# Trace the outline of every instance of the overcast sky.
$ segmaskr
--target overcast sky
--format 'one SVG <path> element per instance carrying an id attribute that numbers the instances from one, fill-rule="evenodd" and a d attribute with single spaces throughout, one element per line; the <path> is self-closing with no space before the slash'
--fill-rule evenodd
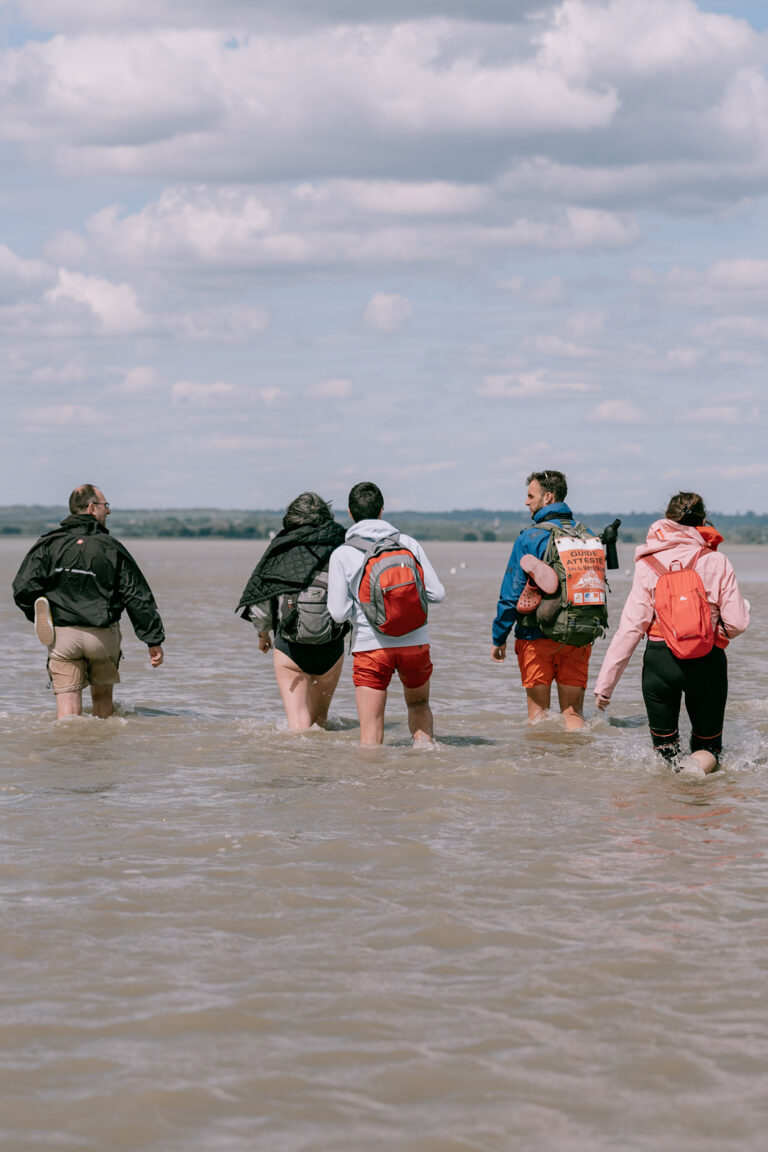
<path id="1" fill-rule="evenodd" d="M 527 472 L 553 466 L 566 471 L 575 510 L 655 510 L 680 488 L 701 490 L 712 509 L 767 511 L 766 364 L 768 360 L 768 4 L 681 0 L 299 0 L 0 0 L 0 385 L 3 401 L 0 503 L 62 503 L 77 482 L 96 482 L 115 506 L 283 507 L 301 490 L 314 489 L 343 507 L 350 484 L 369 478 L 381 485 L 389 509 L 521 508 Z"/>

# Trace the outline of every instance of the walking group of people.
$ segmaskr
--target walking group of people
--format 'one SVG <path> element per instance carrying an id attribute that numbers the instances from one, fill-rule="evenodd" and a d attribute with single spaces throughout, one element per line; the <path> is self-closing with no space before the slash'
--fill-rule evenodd
<path id="1" fill-rule="evenodd" d="M 446 592 L 420 543 L 383 519 L 384 499 L 377 485 L 363 481 L 350 490 L 348 504 L 352 527 L 346 530 L 334 520 L 331 506 L 314 492 L 303 492 L 287 507 L 281 531 L 271 540 L 244 589 L 237 610 L 257 628 L 259 650 L 273 653 L 274 673 L 291 730 L 324 724 L 341 672 L 349 632 L 361 745 L 382 744 L 387 693 L 395 671 L 401 682 L 414 746 L 431 746 L 433 719 L 429 698 L 432 667 L 427 629 L 428 605 L 442 602 Z M 647 638 L 641 683 L 653 745 L 668 761 L 707 773 L 718 765 L 727 692 L 726 647 L 749 624 L 749 604 L 740 593 L 732 565 L 717 549 L 723 538 L 706 521 L 705 503 L 697 493 L 681 492 L 671 499 L 664 517 L 651 524 L 646 542 L 636 549 L 633 585 L 594 686 L 596 707 L 604 710 L 640 639 Z M 48 649 L 48 669 L 60 717 L 81 713 L 83 689 L 90 687 L 95 717 L 111 715 L 113 685 L 119 682 L 120 617 L 126 611 L 155 668 L 163 662 L 164 629 L 150 587 L 130 553 L 105 528 L 110 507 L 100 489 L 86 483 L 71 493 L 69 517 L 34 543 L 13 582 L 14 598 Z M 566 730 L 584 728 L 584 701 L 593 641 L 607 629 L 605 564 L 608 529 L 600 538 L 575 519 L 566 501 L 567 483 L 563 472 L 548 470 L 528 476 L 526 502 L 533 523 L 516 540 L 503 578 L 492 633 L 491 660 L 503 663 L 511 631 L 531 722 L 548 713 L 554 682 Z M 679 715 L 683 698 L 691 723 L 690 756 L 680 761 Z"/>

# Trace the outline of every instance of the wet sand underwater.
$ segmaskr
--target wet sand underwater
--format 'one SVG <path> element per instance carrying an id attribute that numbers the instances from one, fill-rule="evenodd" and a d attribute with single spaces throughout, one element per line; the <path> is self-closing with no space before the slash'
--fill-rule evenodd
<path id="1" fill-rule="evenodd" d="M 427 550 L 447 588 L 446 603 L 431 611 L 437 751 L 411 750 L 400 691 L 391 692 L 383 749 L 359 750 L 349 658 L 331 712 L 333 732 L 287 733 L 271 668 L 233 607 L 262 546 L 243 541 L 131 541 L 157 597 L 169 636 L 164 667 L 153 672 L 126 622 L 118 716 L 56 723 L 40 645 L 7 594 L 2 603 L 2 845 L 0 883 L 3 911 L 1 1140 L 3 1151 L 106 1149 L 170 1152 L 584 1152 L 630 1150 L 762 1152 L 768 1127 L 766 971 L 767 951 L 768 548 L 725 546 L 753 610 L 753 625 L 729 649 L 730 690 L 723 771 L 702 782 L 680 780 L 652 755 L 643 718 L 638 651 L 617 690 L 612 710 L 581 734 L 566 735 L 555 717 L 530 729 L 514 660 L 499 668 L 490 662 L 490 624 L 509 545 L 428 543 Z M 0 538 L 0 569 L 6 589 L 29 542 Z M 609 606 L 615 623 L 629 585 L 630 548 L 623 547 Z M 591 689 L 605 642 L 592 657 Z"/>

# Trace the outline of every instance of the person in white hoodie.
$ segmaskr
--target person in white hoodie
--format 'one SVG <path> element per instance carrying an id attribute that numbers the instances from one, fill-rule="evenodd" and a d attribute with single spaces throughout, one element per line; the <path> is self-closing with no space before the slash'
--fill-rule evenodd
<path id="1" fill-rule="evenodd" d="M 707 513 L 701 495 L 682 491 L 671 499 L 664 518 L 650 525 L 646 543 L 636 548 L 634 581 L 617 630 L 606 652 L 594 690 L 598 710 L 607 708 L 614 689 L 641 638 L 648 637 L 643 661 L 642 688 L 654 748 L 671 763 L 679 757 L 679 714 L 683 696 L 691 723 L 690 756 L 676 765 L 705 773 L 715 770 L 722 747 L 722 731 L 727 692 L 727 666 L 725 650 L 730 640 L 747 629 L 750 617 L 749 604 L 741 595 L 731 563 L 716 549 L 724 538 L 705 522 Z M 675 562 L 685 566 L 701 549 L 706 549 L 694 564 L 707 596 L 714 632 L 714 645 L 706 655 L 691 659 L 679 659 L 666 644 L 654 613 L 654 594 L 659 575 L 642 557 L 655 556 L 666 570 Z"/>
<path id="2" fill-rule="evenodd" d="M 430 746 L 433 738 L 433 716 L 429 702 L 430 680 L 433 669 L 426 623 L 402 635 L 387 635 L 372 627 L 360 603 L 360 583 L 367 557 L 360 547 L 344 543 L 332 553 L 329 565 L 328 612 L 337 623 L 352 620 L 353 680 L 360 726 L 360 745 L 377 745 L 383 742 L 384 718 L 388 687 L 395 670 L 402 682 L 410 732 L 415 746 Z M 427 602 L 440 603 L 446 592 L 418 541 L 402 533 L 382 518 L 384 500 L 380 490 L 374 483 L 362 482 L 353 487 L 349 495 L 349 513 L 354 523 L 345 540 L 360 539 L 371 543 L 387 537 L 398 537 L 397 546 L 413 554 L 423 573 L 423 582 Z"/>

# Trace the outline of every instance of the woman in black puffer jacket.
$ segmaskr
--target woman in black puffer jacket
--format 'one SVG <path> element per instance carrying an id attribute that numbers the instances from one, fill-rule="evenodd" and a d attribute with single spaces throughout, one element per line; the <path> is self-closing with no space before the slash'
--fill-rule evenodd
<path id="1" fill-rule="evenodd" d="M 330 703 L 342 670 L 344 637 L 349 625 L 337 625 L 328 615 L 326 606 L 328 561 L 332 552 L 345 540 L 345 529 L 334 520 L 330 505 L 316 493 L 305 492 L 290 503 L 283 518 L 283 528 L 272 540 L 252 574 L 238 604 L 242 617 L 253 622 L 258 631 L 260 651 L 266 653 L 272 648 L 275 675 L 291 731 L 302 731 L 314 725 L 325 726 Z"/>

